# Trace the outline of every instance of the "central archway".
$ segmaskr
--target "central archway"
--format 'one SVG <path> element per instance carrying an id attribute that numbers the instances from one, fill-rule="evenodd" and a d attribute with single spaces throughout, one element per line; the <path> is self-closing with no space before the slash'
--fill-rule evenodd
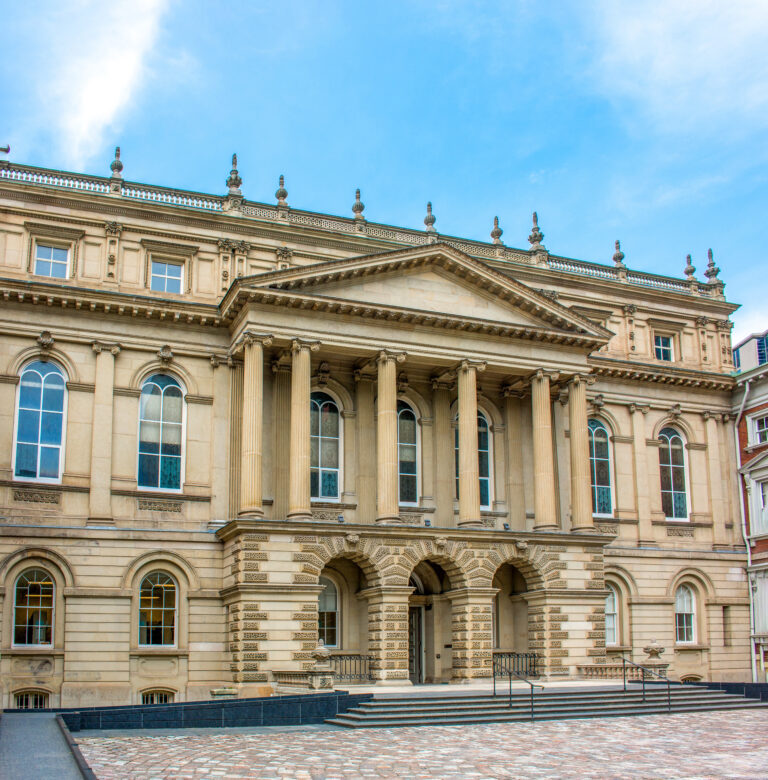
<path id="1" fill-rule="evenodd" d="M 413 684 L 448 682 L 452 674 L 452 603 L 448 594 L 452 589 L 451 578 L 438 562 L 426 559 L 415 565 L 409 579 L 413 592 L 409 598 L 408 642 L 409 677 Z"/>

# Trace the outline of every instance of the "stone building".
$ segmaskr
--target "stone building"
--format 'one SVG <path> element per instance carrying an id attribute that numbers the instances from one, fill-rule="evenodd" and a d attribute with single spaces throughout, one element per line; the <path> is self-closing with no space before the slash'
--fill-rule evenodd
<path id="1" fill-rule="evenodd" d="M 757 682 L 768 682 L 768 352 L 768 333 L 749 336 L 734 349 L 734 356 L 738 356 L 741 369 L 737 376 L 733 397 L 738 447 L 738 464 L 742 481 L 741 504 L 743 534 L 747 545 L 747 570 L 750 583 L 752 679 Z"/>
<path id="2" fill-rule="evenodd" d="M 429 205 L 423 232 L 368 221 L 358 192 L 349 219 L 289 207 L 283 180 L 271 205 L 244 199 L 235 159 L 223 197 L 125 181 L 119 149 L 108 177 L 87 176 L 0 162 L 0 515 L 0 666 L 4 704 L 85 705 L 204 699 L 223 686 L 251 696 L 280 679 L 301 679 L 319 639 L 367 678 L 383 683 L 459 681 L 490 676 L 493 653 L 536 653 L 544 677 L 602 679 L 616 674 L 621 654 L 642 662 L 644 645 L 657 639 L 674 678 L 743 679 L 748 673 L 748 598 L 731 425 L 731 312 L 712 258 L 702 283 L 689 260 L 683 280 L 628 269 L 618 245 L 609 265 L 550 255 L 535 217 L 527 251 L 505 246 L 497 219 L 488 244 L 439 234 Z"/>

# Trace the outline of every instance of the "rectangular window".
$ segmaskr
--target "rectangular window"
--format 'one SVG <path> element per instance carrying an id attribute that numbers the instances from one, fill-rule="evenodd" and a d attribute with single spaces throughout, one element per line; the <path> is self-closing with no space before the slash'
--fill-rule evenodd
<path id="1" fill-rule="evenodd" d="M 63 279 L 67 278 L 68 262 L 69 249 L 41 244 L 35 244 L 35 274 L 52 278 Z"/>
<path id="2" fill-rule="evenodd" d="M 689 613 L 676 613 L 676 639 L 677 643 L 693 643 L 693 614 Z"/>
<path id="3" fill-rule="evenodd" d="M 48 707 L 48 693 L 32 691 L 27 691 L 15 694 L 15 700 L 16 708 L 21 709 L 44 709 Z"/>
<path id="4" fill-rule="evenodd" d="M 178 294 L 182 292 L 183 270 L 183 264 L 177 263 L 156 261 L 154 259 L 151 264 L 151 290 Z"/>
<path id="5" fill-rule="evenodd" d="M 757 339 L 757 351 L 758 365 L 762 365 L 768 362 L 768 336 L 764 336 Z"/>
<path id="6" fill-rule="evenodd" d="M 654 340 L 655 354 L 656 360 L 667 361 L 672 361 L 672 337 L 668 336 L 655 335 Z"/>
<path id="7" fill-rule="evenodd" d="M 142 705 L 163 704 L 168 704 L 174 702 L 174 693 L 167 691 L 148 691 L 142 693 Z"/>
<path id="8" fill-rule="evenodd" d="M 768 416 L 763 416 L 765 417 L 758 418 L 754 421 L 755 441 L 760 444 L 768 443 Z"/>

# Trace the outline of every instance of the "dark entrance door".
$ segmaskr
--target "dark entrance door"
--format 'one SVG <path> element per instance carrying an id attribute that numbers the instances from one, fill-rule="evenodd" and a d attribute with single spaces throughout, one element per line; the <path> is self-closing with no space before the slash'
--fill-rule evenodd
<path id="1" fill-rule="evenodd" d="M 421 684 L 423 681 L 423 663 L 422 665 L 423 651 L 422 618 L 422 607 L 409 607 L 409 679 L 414 684 Z"/>

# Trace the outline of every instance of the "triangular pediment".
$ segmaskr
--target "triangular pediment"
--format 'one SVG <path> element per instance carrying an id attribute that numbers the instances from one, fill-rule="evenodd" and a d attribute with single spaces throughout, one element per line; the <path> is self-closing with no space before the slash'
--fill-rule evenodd
<path id="1" fill-rule="evenodd" d="M 241 280 L 245 287 L 346 302 L 351 305 L 376 306 L 431 313 L 439 317 L 463 319 L 529 329 L 555 330 L 604 341 L 611 333 L 539 292 L 503 274 L 447 244 L 438 243 L 428 246 L 326 262 L 303 267 L 271 272 Z"/>

